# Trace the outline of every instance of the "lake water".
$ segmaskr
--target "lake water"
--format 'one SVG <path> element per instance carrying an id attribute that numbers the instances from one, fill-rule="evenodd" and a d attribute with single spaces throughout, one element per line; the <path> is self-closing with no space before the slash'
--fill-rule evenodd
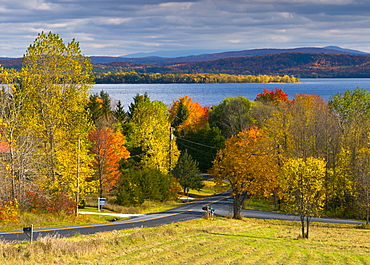
<path id="1" fill-rule="evenodd" d="M 289 98 L 293 99 L 296 94 L 316 94 L 327 100 L 334 94 L 343 92 L 349 89 L 352 90 L 358 87 L 366 89 L 370 91 L 370 78 L 327 78 L 323 79 L 301 79 L 300 83 L 286 84 L 95 84 L 92 90 L 93 93 L 98 93 L 103 90 L 108 93 L 113 100 L 120 100 L 125 108 L 133 101 L 133 97 L 137 94 L 144 94 L 146 91 L 151 100 L 158 100 L 163 102 L 168 105 L 177 99 L 183 96 L 188 96 L 192 97 L 193 101 L 198 102 L 203 106 L 218 104 L 226 97 L 243 96 L 251 100 L 255 100 L 257 93 L 262 93 L 264 88 L 268 89 L 281 88 L 284 92 L 288 94 Z"/>

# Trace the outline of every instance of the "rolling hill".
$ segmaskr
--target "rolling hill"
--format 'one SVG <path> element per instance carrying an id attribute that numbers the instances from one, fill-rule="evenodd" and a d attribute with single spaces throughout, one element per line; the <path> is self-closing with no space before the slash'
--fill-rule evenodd
<path id="1" fill-rule="evenodd" d="M 280 54 L 264 55 L 245 57 L 236 57 L 200 62 L 164 64 L 128 64 L 123 62 L 119 62 L 104 64 L 95 64 L 95 72 L 104 72 L 100 67 L 104 66 L 105 71 L 116 72 L 120 72 L 123 68 L 127 71 L 133 71 L 145 73 L 162 73 L 181 74 L 204 73 L 215 73 L 253 75 L 265 74 L 268 75 L 293 75 L 299 77 L 370 77 L 370 56 L 355 55 L 333 54 L 297 53 L 284 53 Z"/>
<path id="2" fill-rule="evenodd" d="M 256 75 L 260 74 L 273 75 L 292 75 L 300 77 L 370 77 L 370 54 L 354 50 L 344 49 L 339 47 L 331 46 L 330 47 L 320 48 L 311 47 L 305 48 L 283 49 L 259 49 L 199 55 L 195 56 L 177 57 L 173 58 L 157 57 L 130 58 L 102 56 L 90 56 L 91 60 L 94 66 L 94 72 L 99 73 L 104 73 L 127 72 L 134 71 L 144 73 L 190 74 L 191 73 L 214 73 L 237 74 L 251 74 Z M 0 58 L 0 64 L 7 68 L 21 69 L 22 58 Z"/>

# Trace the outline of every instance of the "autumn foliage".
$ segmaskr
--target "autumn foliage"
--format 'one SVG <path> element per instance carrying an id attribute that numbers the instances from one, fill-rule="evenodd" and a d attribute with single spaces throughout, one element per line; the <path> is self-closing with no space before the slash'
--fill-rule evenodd
<path id="1" fill-rule="evenodd" d="M 129 153 L 123 144 L 125 143 L 124 136 L 119 132 L 114 132 L 111 128 L 105 127 L 104 128 L 95 130 L 89 135 L 89 139 L 93 144 L 90 150 L 94 157 L 93 167 L 96 173 L 96 177 L 99 182 L 99 193 L 101 197 L 104 192 L 110 192 L 112 188 L 116 186 L 117 181 L 120 174 L 119 167 L 119 161 L 122 159 L 126 159 L 129 157 Z"/>
<path id="2" fill-rule="evenodd" d="M 39 191 L 28 191 L 25 195 L 25 202 L 23 205 L 24 209 L 36 214 L 51 213 L 61 215 L 67 215 L 72 214 L 76 212 L 77 205 L 76 201 L 69 198 L 66 193 L 59 192 L 49 195 L 47 195 Z"/>
<path id="3" fill-rule="evenodd" d="M 15 200 L 3 201 L 0 204 L 0 222 L 6 222 L 4 223 L 13 222 L 18 222 L 19 212 L 19 204 L 16 198 Z"/>
<path id="4" fill-rule="evenodd" d="M 228 180 L 230 183 L 234 200 L 234 214 L 233 218 L 241 219 L 241 211 L 244 201 L 251 196 L 257 196 L 268 197 L 272 195 L 273 191 L 277 185 L 277 178 L 278 166 L 274 157 L 273 148 L 266 134 L 256 127 L 251 127 L 249 130 L 245 129 L 237 135 L 230 138 L 226 141 L 226 147 L 218 151 L 217 156 L 209 173 L 214 175 L 219 185 L 224 180 Z"/>
<path id="5" fill-rule="evenodd" d="M 277 88 L 275 88 L 271 90 L 265 89 L 264 88 L 263 93 L 259 93 L 257 94 L 256 101 L 260 101 L 264 103 L 275 103 L 286 102 L 290 102 L 290 101 L 287 94 L 281 89 Z"/>
<path id="6" fill-rule="evenodd" d="M 207 122 L 208 118 L 208 107 L 203 107 L 197 102 L 193 102 L 191 97 L 185 96 L 175 101 L 170 109 L 170 118 L 172 121 L 172 123 L 176 128 L 178 132 L 186 133 L 190 131 L 195 131 L 200 128 L 204 127 Z"/>
<path id="7" fill-rule="evenodd" d="M 280 185 L 284 199 L 288 206 L 290 206 L 293 212 L 299 215 L 301 219 L 302 237 L 307 239 L 309 236 L 309 225 L 312 217 L 318 217 L 323 209 L 325 195 L 324 191 L 325 171 L 326 164 L 323 160 L 310 157 L 305 160 L 301 158 L 297 159 L 289 159 L 283 167 L 280 173 Z"/>

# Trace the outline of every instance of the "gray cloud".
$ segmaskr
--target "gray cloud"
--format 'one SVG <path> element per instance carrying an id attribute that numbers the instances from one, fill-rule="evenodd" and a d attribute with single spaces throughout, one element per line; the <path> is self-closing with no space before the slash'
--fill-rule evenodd
<path id="1" fill-rule="evenodd" d="M 308 46 L 319 47 L 333 45 L 370 52 L 369 35 L 370 5 L 369 1 L 351 0 L 207 0 L 181 1 L 139 0 L 135 1 L 117 0 L 15 0 L 11 1 L 0 0 L 0 39 L 0 56 L 21 57 L 40 31 L 57 33 L 67 42 L 74 38 L 80 42 L 83 53 L 87 55 L 108 55 L 115 56 L 138 52 L 148 52 L 162 50 L 186 50 L 197 49 L 226 50 L 239 50 L 257 48 L 286 48 Z"/>

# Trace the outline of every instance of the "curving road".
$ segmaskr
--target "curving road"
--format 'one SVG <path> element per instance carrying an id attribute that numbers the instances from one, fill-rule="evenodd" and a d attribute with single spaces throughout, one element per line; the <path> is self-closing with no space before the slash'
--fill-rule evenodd
<path id="1" fill-rule="evenodd" d="M 91 234 L 99 232 L 126 229 L 131 228 L 150 227 L 201 218 L 204 216 L 204 212 L 201 208 L 209 205 L 216 210 L 214 214 L 221 216 L 226 216 L 232 213 L 232 203 L 230 200 L 230 193 L 222 193 L 203 200 L 193 202 L 164 212 L 152 214 L 142 215 L 129 219 L 110 223 L 90 225 L 86 225 L 62 227 L 57 227 L 34 229 L 34 238 L 36 239 L 41 236 L 58 234 L 63 237 L 67 237 L 76 234 Z M 247 218 L 270 219 L 300 221 L 299 216 L 284 214 L 259 211 L 249 210 L 242 210 L 243 216 Z M 23 233 L 23 230 L 19 230 L 13 231 L 0 232 L 0 239 L 10 241 L 22 241 L 29 240 L 26 234 Z M 323 218 L 313 218 L 312 221 L 315 222 L 339 223 L 346 224 L 361 224 L 361 221 L 357 221 Z"/>

